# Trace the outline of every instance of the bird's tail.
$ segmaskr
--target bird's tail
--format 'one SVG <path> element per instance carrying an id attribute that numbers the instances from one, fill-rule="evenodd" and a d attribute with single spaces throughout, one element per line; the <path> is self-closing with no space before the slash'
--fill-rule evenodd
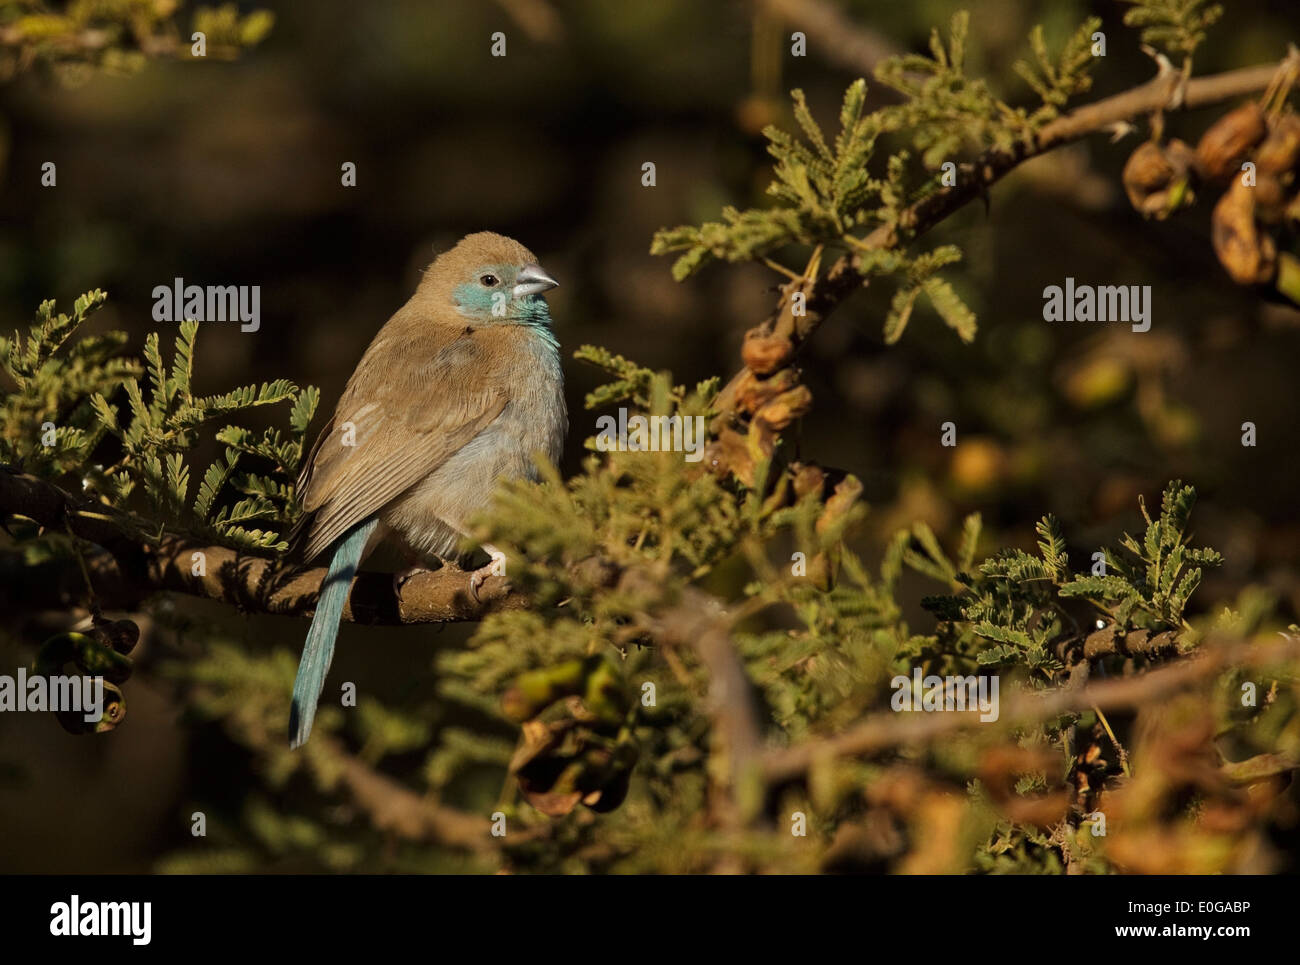
<path id="1" fill-rule="evenodd" d="M 307 636 L 298 669 L 293 692 L 289 729 L 290 744 L 293 749 L 301 746 L 309 737 L 318 702 L 331 661 L 342 614 L 352 580 L 360 563 L 366 544 L 377 523 L 373 518 L 353 526 L 336 544 Z"/>

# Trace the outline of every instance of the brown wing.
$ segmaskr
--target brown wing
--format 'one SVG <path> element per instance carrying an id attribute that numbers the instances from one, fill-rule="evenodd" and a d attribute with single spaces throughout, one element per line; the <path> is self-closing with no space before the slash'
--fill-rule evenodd
<path id="1" fill-rule="evenodd" d="M 405 325 L 394 332 L 382 331 L 359 364 L 333 416 L 317 440 L 298 484 L 308 536 L 303 556 L 310 561 L 358 522 L 365 520 L 437 468 L 500 415 L 508 400 L 504 389 L 489 377 L 490 360 L 469 335 L 440 328 L 422 332 L 417 340 Z"/>

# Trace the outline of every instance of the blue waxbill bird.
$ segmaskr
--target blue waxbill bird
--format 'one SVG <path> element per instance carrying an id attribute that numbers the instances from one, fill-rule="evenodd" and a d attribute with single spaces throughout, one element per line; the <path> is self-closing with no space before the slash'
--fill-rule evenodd
<path id="1" fill-rule="evenodd" d="M 469 235 L 431 264 L 411 299 L 379 331 L 355 369 L 332 416 L 307 459 L 297 485 L 304 513 L 294 533 L 303 535 L 307 562 L 323 554 L 330 560 L 298 669 L 290 713 L 290 744 L 296 748 L 308 739 L 352 579 L 367 553 L 383 539 L 394 540 L 411 556 L 426 560 L 455 558 L 470 517 L 488 505 L 498 479 L 536 477 L 536 452 L 557 463 L 568 424 L 559 354 L 544 293 L 557 285 L 522 244 L 488 231 Z M 476 594 L 491 564 L 474 572 L 470 588 Z"/>

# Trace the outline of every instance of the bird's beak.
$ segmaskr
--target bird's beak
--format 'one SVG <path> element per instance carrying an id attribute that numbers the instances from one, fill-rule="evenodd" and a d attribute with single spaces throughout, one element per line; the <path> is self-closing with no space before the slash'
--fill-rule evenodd
<path id="1" fill-rule="evenodd" d="M 520 297 L 543 293 L 559 285 L 549 274 L 537 264 L 524 265 L 516 279 L 516 284 L 512 291 L 513 297 Z"/>

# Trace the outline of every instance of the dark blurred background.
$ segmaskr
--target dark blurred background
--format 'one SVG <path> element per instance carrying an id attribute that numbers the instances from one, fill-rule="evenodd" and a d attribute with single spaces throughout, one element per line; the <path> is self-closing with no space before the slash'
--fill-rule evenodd
<path id="1" fill-rule="evenodd" d="M 521 240 L 562 284 L 549 300 L 566 351 L 591 341 L 689 382 L 735 370 L 742 333 L 767 315 L 778 275 L 763 268 L 716 266 L 680 285 L 648 247 L 656 228 L 715 218 L 723 204 L 759 204 L 769 176 L 762 124 L 790 125 L 787 90 L 805 87 L 815 114 L 832 130 L 844 87 L 868 70 L 810 34 L 806 58 L 789 56 L 791 23 L 774 13 L 801 5 L 750 0 L 529 0 L 355 3 L 320 0 L 311 4 L 261 3 L 277 15 L 270 38 L 234 62 L 153 62 L 138 76 L 95 75 L 72 89 L 30 73 L 0 89 L 0 316 L 6 329 L 24 325 L 40 301 L 104 287 L 111 299 L 93 326 L 129 330 L 137 346 L 151 329 L 152 287 L 182 276 L 187 283 L 262 286 L 262 329 L 245 335 L 234 324 L 203 326 L 197 353 L 197 389 L 207 392 L 278 377 L 319 385 L 328 410 L 372 335 L 413 290 L 421 267 L 467 232 L 490 228 Z M 870 558 L 894 529 L 923 518 L 951 545 L 963 513 L 983 511 L 987 545 L 1031 544 L 1033 521 L 1049 510 L 1062 519 L 1077 565 L 1138 521 L 1137 494 L 1155 502 L 1167 479 L 1182 477 L 1200 489 L 1196 538 L 1227 557 L 1198 594 L 1199 605 L 1230 603 L 1247 583 L 1269 588 L 1289 620 L 1298 608 L 1295 432 L 1300 315 L 1231 285 L 1211 251 L 1206 203 L 1166 223 L 1145 223 L 1126 202 L 1118 174 L 1146 125 L 1117 145 L 1100 136 L 1028 164 L 933 235 L 968 254 L 947 276 L 979 316 L 979 336 L 968 348 L 930 312 L 920 311 L 898 346 L 885 347 L 880 333 L 890 290 L 865 290 L 819 330 L 804 359 L 817 405 L 798 435 L 805 456 L 860 475 L 873 511 L 857 541 Z M 180 727 L 182 709 L 161 682 L 133 681 L 130 718 L 109 740 L 72 739 L 43 715 L 0 715 L 0 871 L 141 871 L 167 867 L 164 856 L 187 840 L 189 813 L 199 801 L 240 808 L 244 761 L 214 733 Z M 1109 49 L 1088 99 L 1124 90 L 1153 74 L 1117 3 L 923 0 L 908 4 L 822 0 L 858 24 L 864 50 L 915 51 L 963 5 L 973 10 L 971 74 L 984 74 L 1010 100 L 1028 99 L 1011 68 L 1036 22 L 1057 42 L 1090 12 L 1104 17 Z M 1197 57 L 1198 74 L 1277 60 L 1300 32 L 1295 0 L 1236 0 Z M 1152 285 L 1152 330 L 1042 321 L 1042 289 L 1072 276 L 1082 283 Z M 338 666 L 400 686 L 428 671 L 430 629 L 371 631 L 345 627 Z M 241 616 L 178 599 L 250 646 L 298 645 L 302 621 Z M 581 406 L 598 375 L 571 360 L 566 367 L 573 418 L 565 469 L 573 470 L 597 416 Z M 1192 142 L 1225 107 L 1171 117 L 1171 131 Z M 4 667 L 30 661 L 30 649 L 6 633 L 0 647 Z M 956 450 L 938 446 L 939 425 L 951 419 L 959 430 Z M 57 188 L 39 186 L 43 162 L 57 163 Z M 507 57 L 490 57 L 490 34 L 507 34 Z M 1258 447 L 1241 446 L 1241 422 L 1258 426 Z M 356 162 L 357 187 L 341 186 L 341 164 Z M 643 162 L 657 164 L 657 186 L 641 186 Z M 440 634 L 437 646 L 454 646 L 465 629 Z M 871 81 L 873 107 L 889 93 Z"/>

